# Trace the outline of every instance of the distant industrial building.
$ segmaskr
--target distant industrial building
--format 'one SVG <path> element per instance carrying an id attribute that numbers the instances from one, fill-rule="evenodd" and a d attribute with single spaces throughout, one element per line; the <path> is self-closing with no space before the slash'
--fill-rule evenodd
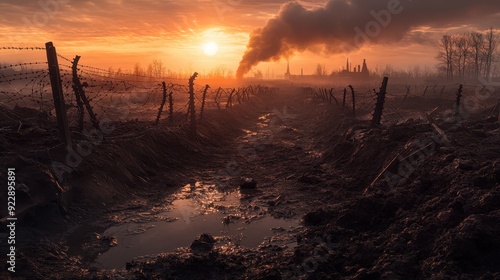
<path id="1" fill-rule="evenodd" d="M 352 64 L 350 63 L 348 57 L 347 59 L 346 68 L 341 71 L 338 75 L 339 76 L 345 78 L 369 78 L 370 74 L 366 63 L 366 59 L 363 59 L 363 64 L 352 67 Z"/>
<path id="2" fill-rule="evenodd" d="M 292 79 L 292 74 L 291 76 L 289 61 L 287 61 L 287 70 L 285 74 L 284 75 L 284 79 L 288 80 Z M 303 72 L 302 73 L 303 75 Z"/>
<path id="3" fill-rule="evenodd" d="M 352 66 L 352 65 L 347 58 L 346 66 L 339 72 L 332 72 L 329 76 L 308 75 L 304 75 L 302 68 L 300 75 L 292 75 L 290 69 L 290 65 L 287 61 L 287 66 L 286 73 L 284 73 L 284 79 L 289 80 L 297 80 L 309 78 L 329 78 L 354 79 L 367 79 L 371 76 L 366 63 L 366 59 L 363 59 L 363 64 L 356 65 Z"/>

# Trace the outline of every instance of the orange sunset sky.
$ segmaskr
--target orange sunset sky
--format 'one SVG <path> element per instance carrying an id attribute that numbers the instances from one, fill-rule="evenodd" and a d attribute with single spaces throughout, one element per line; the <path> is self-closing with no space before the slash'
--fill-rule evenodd
<path id="1" fill-rule="evenodd" d="M 270 19 L 276 17 L 287 1 L 271 0 L 199 0 L 191 1 L 105 0 L 99 1 L 47 0 L 33 1 L 0 1 L 0 47 L 6 46 L 41 47 L 48 41 L 53 41 L 59 53 L 69 58 L 80 55 L 82 64 L 105 68 L 109 67 L 131 69 L 137 61 L 144 67 L 154 59 L 159 59 L 172 71 L 197 71 L 201 73 L 207 72 L 219 65 L 224 65 L 234 73 L 246 50 L 252 31 L 265 26 Z M 290 60 L 292 73 L 299 74 L 302 67 L 305 73 L 313 73 L 316 63 L 323 63 L 331 70 L 340 70 L 344 65 L 347 56 L 357 65 L 366 57 L 369 67 L 383 67 L 387 64 L 403 69 L 416 64 L 434 67 L 437 63 L 435 42 L 441 35 L 472 31 L 483 31 L 490 27 L 500 28 L 500 0 L 467 1 L 439 1 L 422 0 L 418 6 L 413 7 L 410 0 L 401 0 L 402 12 L 392 15 L 394 20 L 387 28 L 391 32 L 401 32 L 397 37 L 365 44 L 349 52 L 325 51 L 325 45 L 331 45 L 335 40 L 323 43 L 316 41 L 304 48 L 292 49 Z M 333 10 L 332 14 L 324 13 L 331 23 L 351 31 L 354 25 L 364 29 L 364 24 L 374 19 L 369 11 L 383 9 L 392 0 L 382 1 L 344 0 L 316 1 L 299 1 L 306 10 Z M 279 61 L 263 62 L 252 68 L 281 75 L 286 70 L 286 58 Z M 27 57 L 25 53 L 0 51 L 0 62 L 18 62 Z M 442 16 L 436 15 L 435 19 L 426 20 L 427 12 L 433 11 L 433 3 L 439 3 Z M 343 20 L 348 21 L 350 16 L 364 19 L 344 27 Z M 408 19 L 408 29 L 392 31 L 397 26 L 401 26 Z M 212 41 L 219 48 L 207 50 L 206 45 Z M 340 15 L 350 13 L 345 19 Z M 361 8 L 366 2 L 369 7 Z"/>

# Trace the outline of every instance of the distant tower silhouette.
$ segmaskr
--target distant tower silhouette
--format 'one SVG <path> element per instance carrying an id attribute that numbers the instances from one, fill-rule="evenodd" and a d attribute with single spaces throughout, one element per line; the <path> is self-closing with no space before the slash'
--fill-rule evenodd
<path id="1" fill-rule="evenodd" d="M 288 60 L 287 63 L 287 70 L 285 74 L 284 75 L 285 79 L 290 79 L 291 77 L 289 62 Z"/>
<path id="2" fill-rule="evenodd" d="M 369 71 L 366 63 L 366 59 L 363 60 L 363 64 L 357 64 L 353 65 L 351 61 L 347 57 L 346 61 L 346 65 L 339 73 L 340 76 L 348 78 L 368 78 L 369 76 Z"/>
<path id="3" fill-rule="evenodd" d="M 363 76 L 368 77 L 369 75 L 369 71 L 367 67 L 366 60 L 367 59 L 363 59 L 363 64 L 361 72 Z"/>

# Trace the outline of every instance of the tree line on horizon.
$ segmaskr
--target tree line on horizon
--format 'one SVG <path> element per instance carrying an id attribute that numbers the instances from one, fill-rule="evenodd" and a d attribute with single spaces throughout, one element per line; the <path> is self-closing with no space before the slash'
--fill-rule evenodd
<path id="1" fill-rule="evenodd" d="M 132 75 L 140 77 L 145 77 L 161 79 L 166 77 L 176 79 L 183 79 L 188 78 L 194 73 L 194 69 L 190 69 L 183 71 L 175 72 L 165 67 L 164 63 L 160 60 L 155 59 L 144 68 L 140 63 L 136 63 L 131 70 L 123 70 L 119 68 L 115 70 L 112 66 L 108 68 L 108 75 L 115 77 L 123 75 Z M 217 65 L 207 72 L 201 74 L 205 78 L 213 78 L 211 79 L 223 78 L 232 79 L 234 76 L 233 71 L 229 69 L 224 65 Z"/>
<path id="2" fill-rule="evenodd" d="M 499 34 L 491 27 L 487 32 L 473 32 L 450 35 L 447 34 L 442 36 L 438 43 L 438 53 L 436 57 L 439 61 L 438 68 L 438 72 L 450 79 L 458 79 L 462 80 L 482 78 L 489 78 L 498 74 L 498 49 L 500 42 Z"/>

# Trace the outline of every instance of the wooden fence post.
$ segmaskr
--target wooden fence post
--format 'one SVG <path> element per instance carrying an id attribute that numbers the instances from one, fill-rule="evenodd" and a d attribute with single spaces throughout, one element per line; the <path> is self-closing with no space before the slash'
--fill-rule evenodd
<path id="1" fill-rule="evenodd" d="M 222 88 L 220 87 L 219 87 L 216 92 L 214 99 L 217 107 L 219 108 L 217 109 L 221 109 L 220 106 L 219 100 L 218 99 L 221 94 L 221 92 Z"/>
<path id="2" fill-rule="evenodd" d="M 236 90 L 234 87 L 228 98 L 228 100 L 226 104 L 226 108 L 228 108 L 232 107 L 232 97 L 234 93 Z"/>
<path id="3" fill-rule="evenodd" d="M 436 82 L 433 87 L 433 91 L 435 95 L 437 95 L 436 90 L 436 89 L 438 85 L 438 83 Z"/>
<path id="4" fill-rule="evenodd" d="M 238 88 L 236 95 L 238 103 L 239 104 L 241 104 L 241 100 L 240 93 L 241 95 L 241 90 L 242 89 Z"/>
<path id="5" fill-rule="evenodd" d="M 194 86 L 194 82 L 198 75 L 198 73 L 196 72 L 190 77 L 189 82 L 189 91 L 190 97 L 189 101 L 190 115 L 190 119 L 191 127 L 195 132 L 196 130 L 196 122 L 195 103 Z"/>
<path id="6" fill-rule="evenodd" d="M 207 85 L 205 87 L 202 98 L 202 103 L 200 113 L 200 121 L 203 117 L 204 109 L 205 105 L 207 92 L 210 87 L 207 83 Z"/>
<path id="7" fill-rule="evenodd" d="M 380 91 L 378 94 L 377 101 L 376 105 L 371 124 L 373 126 L 378 126 L 380 125 L 384 107 L 386 92 L 388 81 L 388 77 L 384 77 Z"/>
<path id="8" fill-rule="evenodd" d="M 167 90 L 166 83 L 164 82 L 162 82 L 163 96 L 162 100 L 157 117 L 155 123 L 155 125 L 159 125 L 158 124 L 160 120 L 163 109 L 166 103 L 167 97 Z"/>
<path id="9" fill-rule="evenodd" d="M 250 99 L 250 93 L 253 95 L 255 95 L 255 92 L 253 86 L 250 85 L 250 87 L 249 85 L 250 91 L 248 95 L 248 99 Z"/>
<path id="10" fill-rule="evenodd" d="M 68 124 L 63 93 L 59 66 L 58 62 L 56 49 L 52 42 L 47 42 L 45 46 L 46 50 L 49 72 L 52 91 L 53 97 L 57 118 L 58 126 L 61 138 L 64 144 L 68 150 L 72 150 L 73 148 L 71 137 Z"/>
<path id="11" fill-rule="evenodd" d="M 174 91 L 170 90 L 169 95 L 169 122 L 172 123 L 173 123 L 173 115 L 174 105 L 173 96 L 173 92 Z"/>
<path id="12" fill-rule="evenodd" d="M 355 92 L 352 86 L 353 85 L 349 85 L 349 87 L 352 93 L 352 102 L 353 116 L 356 117 L 356 105 Z"/>
<path id="13" fill-rule="evenodd" d="M 443 86 L 440 92 L 440 98 L 441 98 L 445 90 L 446 86 Z"/>
<path id="14" fill-rule="evenodd" d="M 407 98 L 410 93 L 411 87 L 411 85 L 405 85 L 406 89 L 406 93 L 403 101 L 406 101 Z"/>
<path id="15" fill-rule="evenodd" d="M 460 107 L 462 95 L 463 90 L 463 86 L 464 85 L 460 84 L 458 89 L 457 94 L 455 106 L 455 115 L 458 116 L 460 112 Z"/>
<path id="16" fill-rule="evenodd" d="M 347 88 L 344 88 L 343 99 L 342 109 L 344 110 L 346 102 Z"/>
<path id="17" fill-rule="evenodd" d="M 425 96 L 427 91 L 429 87 L 428 84 L 425 88 L 424 93 L 423 91 L 423 96 Z"/>

